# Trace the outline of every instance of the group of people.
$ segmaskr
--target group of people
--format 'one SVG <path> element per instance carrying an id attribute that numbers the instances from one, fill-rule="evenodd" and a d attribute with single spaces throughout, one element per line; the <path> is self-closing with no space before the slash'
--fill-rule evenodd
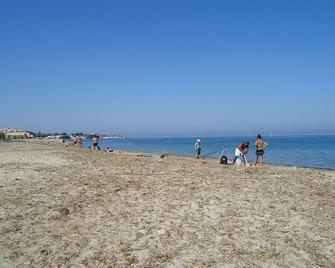
<path id="1" fill-rule="evenodd" d="M 249 150 L 250 145 L 248 141 L 241 141 L 236 148 L 235 151 L 234 157 L 229 161 L 225 162 L 225 163 L 233 165 L 234 164 L 242 161 L 243 164 L 247 166 L 249 165 L 246 156 Z M 263 140 L 261 135 L 259 134 L 258 133 L 255 144 L 256 154 L 256 158 L 254 162 L 255 167 L 258 164 L 262 164 L 264 160 L 264 150 L 265 148 L 268 144 Z M 195 153 L 197 159 L 199 159 L 201 154 L 201 140 L 197 139 L 194 145 Z M 98 137 L 99 136 L 95 135 L 92 138 L 92 145 L 91 149 L 96 150 L 100 150 L 100 147 L 98 145 Z M 82 139 L 78 134 L 74 139 L 74 145 L 81 146 L 82 146 Z M 113 150 L 107 148 L 108 152 Z"/>
<path id="2" fill-rule="evenodd" d="M 92 145 L 91 149 L 96 150 L 96 149 L 100 150 L 100 147 L 98 145 L 98 136 L 96 135 L 94 135 L 92 139 Z M 73 143 L 76 146 L 82 146 L 82 139 L 80 135 L 78 135 L 74 138 Z"/>
<path id="3" fill-rule="evenodd" d="M 241 141 L 236 148 L 234 157 L 232 158 L 230 162 L 227 162 L 227 164 L 234 164 L 238 161 L 241 161 L 240 158 L 242 158 L 242 163 L 246 166 L 249 166 L 246 156 L 249 150 L 250 145 L 248 141 Z M 262 136 L 258 133 L 255 144 L 256 154 L 256 158 L 254 162 L 255 167 L 258 164 L 262 164 L 264 160 L 264 150 L 267 145 L 268 145 L 266 141 L 263 140 Z M 198 160 L 200 158 L 201 150 L 201 141 L 202 140 L 198 139 L 197 140 L 194 145 L 194 146 L 196 157 Z"/>

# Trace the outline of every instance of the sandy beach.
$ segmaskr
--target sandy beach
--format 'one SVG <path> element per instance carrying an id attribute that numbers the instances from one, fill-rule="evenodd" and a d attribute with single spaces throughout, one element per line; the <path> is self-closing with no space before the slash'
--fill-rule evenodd
<path id="1" fill-rule="evenodd" d="M 215 159 L 197 160 L 190 157 L 170 155 L 162 159 L 158 154 L 148 158 L 143 153 L 114 151 L 109 153 L 78 148 L 52 142 L 34 141 L 0 142 L 0 267 L 11 267 L 190 267 L 335 267 L 335 171 L 309 168 L 269 165 L 245 168 L 221 165 Z"/>

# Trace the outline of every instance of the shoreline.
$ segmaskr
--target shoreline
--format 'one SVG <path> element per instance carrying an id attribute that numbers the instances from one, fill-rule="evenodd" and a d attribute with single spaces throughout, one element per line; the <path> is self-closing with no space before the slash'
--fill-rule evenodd
<path id="1" fill-rule="evenodd" d="M 44 144 L 62 144 L 71 147 L 74 145 L 70 142 L 65 141 L 64 143 L 60 141 L 56 140 L 48 139 L 18 139 L 16 140 L 9 140 L 11 141 L 4 140 L 0 140 L 0 145 L 2 141 L 5 142 L 30 142 L 35 143 L 33 142 Z M 195 157 L 190 154 L 175 153 L 165 152 L 153 152 L 149 153 L 145 151 L 140 150 L 136 151 L 137 150 L 132 150 L 113 148 L 109 148 L 111 149 L 127 153 L 146 154 L 159 155 L 165 153 L 168 155 L 172 155 L 178 157 L 192 158 L 195 159 Z M 291 167 L 302 168 L 320 170 L 331 171 L 335 171 L 335 168 L 327 167 L 308 166 L 304 165 L 294 164 L 290 164 L 271 162 L 264 162 L 264 166 L 270 165 L 273 166 Z M 210 159 L 213 160 L 219 160 L 218 158 L 210 156 L 206 156 L 205 158 L 200 158 L 200 160 Z M 90 150 L 88 147 L 82 146 L 83 149 Z M 107 148 L 101 148 L 101 151 L 103 151 Z M 256 166 L 250 165 L 254 168 Z M 220 163 L 217 164 L 221 165 Z"/>
<path id="2" fill-rule="evenodd" d="M 116 149 L 112 148 L 110 149 L 121 151 L 121 152 L 136 153 L 153 154 L 157 155 L 165 153 L 169 155 L 191 158 L 196 158 L 190 154 L 186 154 L 169 152 L 163 152 L 165 151 L 160 152 L 156 152 L 148 153 L 149 152 L 138 150 L 140 151 L 123 149 L 114 148 Z M 335 171 L 335 168 L 327 167 L 322 167 L 308 166 L 302 165 L 290 164 L 271 162 L 264 162 L 264 165 L 268 165 L 288 167 L 307 168 L 322 170 Z M 208 159 L 220 161 L 219 160 L 217 157 L 207 156 L 204 158 L 200 158 L 200 160 L 203 159 Z M 89 150 L 90 149 L 84 146 L 82 147 L 84 148 Z M 100 149 L 103 150 L 107 148 L 105 148 Z M 220 163 L 217 164 L 221 165 Z"/>

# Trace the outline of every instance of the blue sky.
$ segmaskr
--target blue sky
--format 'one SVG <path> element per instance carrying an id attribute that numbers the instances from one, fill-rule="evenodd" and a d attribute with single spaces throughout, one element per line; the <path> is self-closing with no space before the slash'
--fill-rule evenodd
<path id="1" fill-rule="evenodd" d="M 265 133 L 335 133 L 335 1 L 171 1 L 23 1 L 0 1 L 0 82 L 2 115 L 0 119 L 0 127 L 22 127 L 37 131 L 76 131 L 117 133 L 134 137 L 147 136 L 211 136 Z"/>

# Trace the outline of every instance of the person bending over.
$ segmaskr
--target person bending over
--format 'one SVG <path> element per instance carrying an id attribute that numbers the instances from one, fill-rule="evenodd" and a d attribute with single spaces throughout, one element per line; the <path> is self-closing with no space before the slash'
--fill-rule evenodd
<path id="1" fill-rule="evenodd" d="M 232 164 L 235 164 L 236 160 L 241 156 L 242 156 L 242 160 L 243 164 L 247 166 L 248 164 L 246 157 L 247 152 L 248 154 L 249 146 L 249 142 L 247 141 L 243 141 L 236 147 L 235 154 L 235 155 L 232 160 Z"/>

